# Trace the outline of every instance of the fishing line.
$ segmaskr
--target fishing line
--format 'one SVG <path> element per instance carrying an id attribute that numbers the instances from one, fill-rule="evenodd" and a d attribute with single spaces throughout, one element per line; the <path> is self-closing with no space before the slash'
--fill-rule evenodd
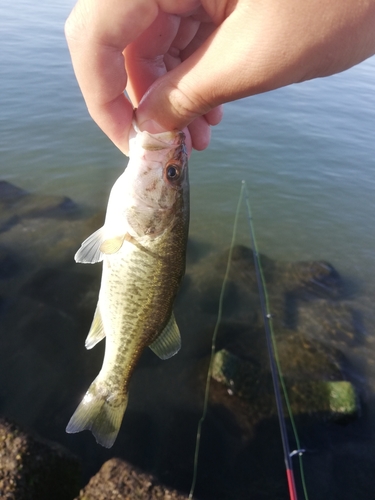
<path id="1" fill-rule="evenodd" d="M 202 415 L 199 421 L 196 438 L 196 444 L 194 457 L 193 476 L 192 483 L 189 495 L 189 499 L 192 499 L 196 483 L 197 477 L 198 463 L 202 426 L 206 417 L 207 411 L 210 385 L 213 363 L 215 352 L 217 335 L 222 316 L 222 310 L 224 294 L 229 274 L 237 230 L 238 220 L 243 194 L 243 188 L 241 191 L 237 206 L 233 228 L 231 243 L 227 263 L 226 270 L 221 289 L 218 308 L 218 314 L 212 338 L 210 361 L 206 380 L 204 402 Z"/>
<path id="2" fill-rule="evenodd" d="M 292 457 L 298 454 L 299 462 L 300 477 L 305 500 L 308 500 L 302 457 L 304 452 L 301 448 L 299 439 L 279 361 L 270 310 L 266 285 L 262 269 L 254 231 L 248 190 L 245 181 L 242 181 L 241 189 L 236 211 L 231 242 L 225 275 L 223 281 L 219 301 L 218 314 L 212 339 L 210 362 L 206 381 L 204 403 L 202 416 L 198 424 L 194 461 L 193 476 L 189 499 L 192 499 L 197 479 L 198 461 L 202 428 L 207 412 L 210 383 L 215 352 L 217 335 L 222 316 L 222 307 L 225 289 L 228 279 L 235 240 L 241 203 L 245 191 L 245 196 L 250 234 L 253 251 L 254 262 L 264 324 L 275 397 L 282 442 L 290 500 L 297 500 Z M 285 402 L 292 427 L 297 449 L 290 452 L 288 437 L 284 415 L 280 386 L 281 386 Z"/>

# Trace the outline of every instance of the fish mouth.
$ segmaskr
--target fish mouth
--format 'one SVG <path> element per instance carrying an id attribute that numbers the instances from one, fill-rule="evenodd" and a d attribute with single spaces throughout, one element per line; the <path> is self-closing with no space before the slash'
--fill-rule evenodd
<path id="1" fill-rule="evenodd" d="M 168 149 L 174 149 L 180 146 L 185 144 L 185 135 L 181 130 L 175 129 L 171 131 L 167 131 L 153 134 L 149 132 L 140 130 L 135 118 L 133 116 L 132 127 L 134 132 L 140 139 L 140 146 L 144 149 L 148 151 L 156 151 Z M 133 135 L 132 133 L 129 135 Z"/>
<path id="2" fill-rule="evenodd" d="M 186 150 L 184 142 L 185 140 L 185 134 L 181 131 L 176 130 L 172 131 L 163 132 L 156 134 L 151 134 L 147 131 L 141 132 L 142 136 L 142 140 L 141 144 L 142 148 L 148 151 L 156 151 L 168 149 L 180 149 L 181 146 Z"/>

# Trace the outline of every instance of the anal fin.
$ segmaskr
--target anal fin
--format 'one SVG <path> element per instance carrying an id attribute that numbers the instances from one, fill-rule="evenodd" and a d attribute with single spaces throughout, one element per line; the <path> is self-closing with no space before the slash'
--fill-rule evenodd
<path id="1" fill-rule="evenodd" d="M 169 321 L 164 329 L 159 336 L 153 343 L 149 345 L 150 349 L 161 359 L 167 359 L 173 356 L 180 350 L 181 344 L 181 339 L 179 330 L 173 313 L 172 313 Z"/>
<path id="2" fill-rule="evenodd" d="M 99 306 L 97 306 L 91 326 L 89 333 L 86 339 L 85 344 L 86 349 L 91 349 L 105 337 L 105 333 L 100 313 Z"/>

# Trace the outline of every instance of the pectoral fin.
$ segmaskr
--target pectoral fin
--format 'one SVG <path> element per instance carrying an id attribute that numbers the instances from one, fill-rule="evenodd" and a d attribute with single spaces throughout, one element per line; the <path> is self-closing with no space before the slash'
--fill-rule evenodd
<path id="1" fill-rule="evenodd" d="M 80 248 L 75 255 L 75 261 L 79 263 L 96 263 L 102 261 L 104 254 L 114 254 L 120 249 L 123 244 L 124 240 L 130 237 L 126 234 L 120 235 L 109 238 L 104 238 L 104 228 L 102 227 L 95 232 L 82 243 Z"/>
<path id="2" fill-rule="evenodd" d="M 97 306 L 89 333 L 86 339 L 85 344 L 86 349 L 91 349 L 105 337 L 105 333 L 99 309 L 99 307 Z"/>
<path id="3" fill-rule="evenodd" d="M 91 264 L 99 262 L 103 260 L 103 254 L 100 249 L 102 244 L 104 240 L 103 231 L 103 227 L 96 231 L 85 240 L 81 245 L 80 249 L 75 254 L 74 258 L 77 263 L 89 263 Z"/>
<path id="4" fill-rule="evenodd" d="M 126 235 L 119 235 L 121 236 L 116 236 L 112 238 L 104 240 L 100 246 L 100 251 L 105 254 L 113 254 L 117 252 L 121 247 L 123 244 Z"/>
<path id="5" fill-rule="evenodd" d="M 157 339 L 149 346 L 152 351 L 161 359 L 167 359 L 171 357 L 176 354 L 179 350 L 181 346 L 181 339 L 179 329 L 175 320 L 173 312 L 169 321 L 164 329 Z"/>

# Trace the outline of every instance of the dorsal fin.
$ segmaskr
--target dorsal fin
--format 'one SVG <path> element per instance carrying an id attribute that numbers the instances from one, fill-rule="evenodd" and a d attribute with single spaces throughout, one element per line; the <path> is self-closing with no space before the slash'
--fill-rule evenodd
<path id="1" fill-rule="evenodd" d="M 175 320 L 174 314 L 172 313 L 169 321 L 164 329 L 159 336 L 149 347 L 159 358 L 163 359 L 167 359 L 171 357 L 176 354 L 179 350 L 181 346 L 181 339 L 179 329 Z"/>

